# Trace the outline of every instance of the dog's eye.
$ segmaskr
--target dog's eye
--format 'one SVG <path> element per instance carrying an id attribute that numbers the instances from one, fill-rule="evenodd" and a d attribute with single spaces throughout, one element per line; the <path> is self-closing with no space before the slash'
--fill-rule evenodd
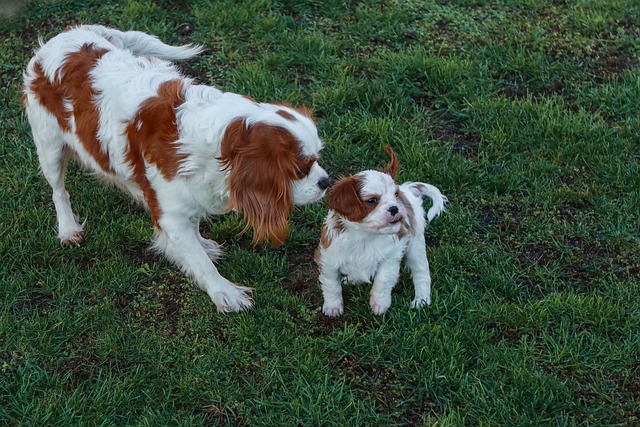
<path id="1" fill-rule="evenodd" d="M 378 199 L 374 197 L 372 198 L 368 198 L 370 199 L 365 200 L 365 204 L 369 205 L 370 206 L 374 206 L 378 204 Z"/>
<path id="2" fill-rule="evenodd" d="M 399 197 L 399 191 L 398 189 L 395 193 L 395 196 L 396 198 Z"/>
<path id="3" fill-rule="evenodd" d="M 308 176 L 310 172 L 310 168 L 303 168 L 298 170 L 298 176 L 301 178 Z"/>

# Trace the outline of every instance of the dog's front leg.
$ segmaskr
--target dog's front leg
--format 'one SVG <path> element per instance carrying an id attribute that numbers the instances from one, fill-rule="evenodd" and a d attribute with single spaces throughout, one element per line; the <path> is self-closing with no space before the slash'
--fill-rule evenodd
<path id="1" fill-rule="evenodd" d="M 391 293 L 399 278 L 400 264 L 400 260 L 393 257 L 387 259 L 381 263 L 376 274 L 370 295 L 370 302 L 369 302 L 372 312 L 376 315 L 382 315 L 387 311 L 391 304 Z"/>
<path id="2" fill-rule="evenodd" d="M 340 274 L 337 268 L 323 264 L 320 268 L 319 280 L 324 300 L 323 307 L 323 314 L 329 317 L 335 317 L 340 316 L 344 313 L 344 309 L 342 291 L 342 286 L 340 280 Z"/>
<path id="3" fill-rule="evenodd" d="M 410 306 L 415 309 L 425 305 L 431 305 L 431 279 L 429 265 L 426 252 L 425 238 L 423 233 L 419 233 L 412 240 L 408 248 L 406 255 L 407 265 L 410 270 L 413 280 L 415 291 L 415 296 Z"/>
<path id="4" fill-rule="evenodd" d="M 252 305 L 252 289 L 235 285 L 220 275 L 200 241 L 199 234 L 192 221 L 165 216 L 159 221 L 160 229 L 156 231 L 154 247 L 162 252 L 184 272 L 192 277 L 200 288 L 205 290 L 217 308 L 218 312 L 237 312 L 249 309 Z"/>

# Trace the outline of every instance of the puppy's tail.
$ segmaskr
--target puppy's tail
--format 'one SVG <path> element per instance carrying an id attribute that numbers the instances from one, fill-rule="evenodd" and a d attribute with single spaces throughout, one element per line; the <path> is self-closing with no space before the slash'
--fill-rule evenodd
<path id="1" fill-rule="evenodd" d="M 430 223 L 434 218 L 442 213 L 445 209 L 445 205 L 448 201 L 447 197 L 443 195 L 437 187 L 426 183 L 418 182 L 407 183 L 409 188 L 415 196 L 420 198 L 429 197 L 432 201 L 432 206 L 428 211 L 426 216 Z"/>
<path id="2" fill-rule="evenodd" d="M 127 31 L 125 32 L 99 25 L 86 25 L 81 27 L 97 34 L 106 39 L 118 48 L 130 50 L 134 55 L 150 55 L 161 59 L 172 60 L 185 60 L 193 57 L 204 51 L 201 46 L 189 44 L 180 46 L 171 46 L 164 43 L 154 36 L 138 31 Z"/>

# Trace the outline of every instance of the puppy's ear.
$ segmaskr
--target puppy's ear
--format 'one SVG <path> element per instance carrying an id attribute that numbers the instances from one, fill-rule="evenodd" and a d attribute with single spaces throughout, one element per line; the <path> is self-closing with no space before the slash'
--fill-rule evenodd
<path id="1" fill-rule="evenodd" d="M 388 174 L 395 180 L 398 172 L 400 168 L 400 163 L 398 158 L 396 154 L 390 146 L 385 146 L 385 150 L 390 156 L 390 163 L 385 167 L 384 172 Z"/>
<path id="2" fill-rule="evenodd" d="M 242 213 L 247 224 L 243 232 L 251 227 L 254 233 L 253 242 L 255 244 L 268 238 L 274 247 L 283 243 L 288 235 L 288 218 L 293 206 L 293 197 L 291 193 L 291 183 L 296 177 L 297 170 L 295 161 L 298 148 L 295 138 L 285 129 L 270 125 L 258 124 L 248 128 L 243 120 L 237 120 L 228 126 L 222 144 L 220 160 L 231 169 L 227 184 L 230 194 L 230 208 L 238 213 Z"/>
<path id="3" fill-rule="evenodd" d="M 363 183 L 356 177 L 351 176 L 338 180 L 330 189 L 327 198 L 329 208 L 335 211 L 349 220 L 356 222 L 361 220 L 367 215 L 367 210 L 360 198 L 359 193 Z"/>

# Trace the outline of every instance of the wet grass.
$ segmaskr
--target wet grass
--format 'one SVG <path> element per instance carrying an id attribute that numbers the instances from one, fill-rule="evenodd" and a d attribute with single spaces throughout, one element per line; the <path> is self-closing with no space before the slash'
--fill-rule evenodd
<path id="1" fill-rule="evenodd" d="M 632 0 L 602 2 L 490 1 L 191 1 L 33 1 L 0 25 L 0 193 L 0 423 L 23 425 L 628 425 L 639 423 L 640 285 L 638 100 L 640 96 L 640 7 Z M 251 247 L 251 236 L 239 234 L 244 225 L 234 216 L 211 218 L 202 233 L 224 243 L 227 253 L 218 266 L 227 278 L 256 288 L 256 308 L 244 314 L 219 316 L 205 295 L 168 263 L 146 250 L 152 229 L 146 213 L 118 191 L 104 187 L 78 168 L 72 168 L 67 184 L 78 213 L 89 220 L 88 238 L 80 248 L 61 248 L 55 236 L 55 215 L 47 185 L 41 177 L 20 99 L 21 74 L 40 36 L 46 39 L 72 24 L 96 23 L 151 32 L 172 43 L 199 42 L 209 49 L 203 56 L 179 66 L 201 81 L 263 101 L 276 100 L 313 107 L 325 145 L 323 164 L 335 177 L 384 164 L 386 143 L 396 149 L 403 163 L 401 180 L 425 180 L 439 186 L 451 201 L 448 211 L 426 231 L 434 285 L 433 306 L 415 312 L 408 308 L 412 293 L 410 278 L 403 274 L 390 311 L 382 318 L 368 313 L 368 287 L 346 288 L 346 316 L 336 320 L 323 317 L 312 256 L 326 208 L 323 202 L 295 211 L 290 240 L 282 248 Z"/>

